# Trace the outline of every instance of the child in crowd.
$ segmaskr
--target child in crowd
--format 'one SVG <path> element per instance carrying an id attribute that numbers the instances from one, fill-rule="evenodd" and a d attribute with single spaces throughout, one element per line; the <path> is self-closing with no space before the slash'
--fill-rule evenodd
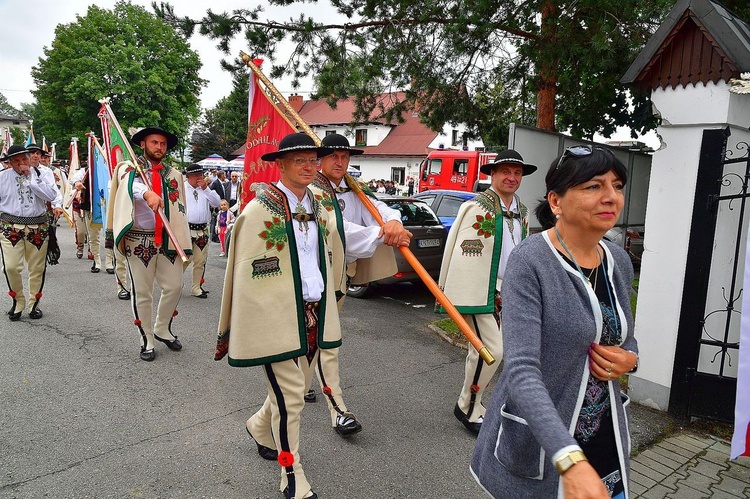
<path id="1" fill-rule="evenodd" d="M 235 217 L 229 210 L 229 203 L 225 200 L 221 200 L 219 208 L 219 212 L 217 217 L 216 232 L 218 233 L 221 246 L 221 251 L 219 255 L 220 257 L 226 255 L 226 247 L 225 243 L 227 230 L 230 225 L 234 223 Z"/>

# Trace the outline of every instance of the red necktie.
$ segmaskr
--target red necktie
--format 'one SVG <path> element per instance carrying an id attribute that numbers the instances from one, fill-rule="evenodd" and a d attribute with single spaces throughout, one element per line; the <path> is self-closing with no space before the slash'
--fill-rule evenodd
<path id="1" fill-rule="evenodd" d="M 160 171 L 163 167 L 162 163 L 157 165 L 152 165 L 151 174 L 151 185 L 152 189 L 160 198 L 163 197 L 162 182 Z M 155 243 L 158 248 L 162 245 L 162 240 L 163 224 L 160 216 L 156 213 L 155 218 Z"/>

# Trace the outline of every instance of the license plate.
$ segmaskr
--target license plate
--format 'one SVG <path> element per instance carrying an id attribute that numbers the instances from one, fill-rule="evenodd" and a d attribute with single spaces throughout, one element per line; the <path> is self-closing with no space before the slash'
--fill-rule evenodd
<path id="1" fill-rule="evenodd" d="M 441 244 L 441 239 L 421 239 L 416 242 L 419 248 L 435 247 L 439 247 Z"/>

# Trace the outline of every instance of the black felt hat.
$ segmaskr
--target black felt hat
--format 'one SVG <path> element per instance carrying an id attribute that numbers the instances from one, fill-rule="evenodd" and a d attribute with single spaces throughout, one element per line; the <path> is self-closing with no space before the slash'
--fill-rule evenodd
<path id="1" fill-rule="evenodd" d="M 199 174 L 203 175 L 204 171 L 202 166 L 197 164 L 190 164 L 185 168 L 184 173 L 185 175 L 194 174 Z"/>
<path id="2" fill-rule="evenodd" d="M 364 154 L 364 150 L 352 148 L 349 143 L 348 139 L 342 135 L 334 133 L 335 134 L 329 134 L 325 136 L 321 143 L 321 147 L 328 148 L 334 150 L 347 150 L 351 156 Z"/>
<path id="3" fill-rule="evenodd" d="M 523 176 L 529 175 L 533 173 L 537 170 L 536 166 L 524 163 L 522 156 L 517 151 L 509 149 L 498 153 L 494 161 L 483 165 L 480 167 L 480 171 L 489 176 L 494 168 L 502 164 L 509 164 L 522 167 L 523 171 Z"/>
<path id="4" fill-rule="evenodd" d="M 171 149 L 175 147 L 179 141 L 177 136 L 158 127 L 145 127 L 134 134 L 131 138 L 131 142 L 136 145 L 140 146 L 140 144 L 148 135 L 157 134 L 164 136 L 167 141 L 167 149 Z"/>
<path id="5" fill-rule="evenodd" d="M 18 145 L 11 145 L 6 154 L 0 157 L 0 161 L 6 162 L 12 157 L 20 154 L 24 154 L 30 152 L 24 146 Z"/>
<path id="6" fill-rule="evenodd" d="M 26 151 L 30 153 L 36 151 L 43 152 L 43 150 L 41 147 L 34 143 L 32 143 L 25 147 Z"/>
<path id="7" fill-rule="evenodd" d="M 331 154 L 333 150 L 329 148 L 317 146 L 312 138 L 306 134 L 301 132 L 288 135 L 281 139 L 278 151 L 267 153 L 260 157 L 264 161 L 274 161 L 281 156 L 287 153 L 299 151 L 312 151 L 317 152 L 318 158 Z"/>

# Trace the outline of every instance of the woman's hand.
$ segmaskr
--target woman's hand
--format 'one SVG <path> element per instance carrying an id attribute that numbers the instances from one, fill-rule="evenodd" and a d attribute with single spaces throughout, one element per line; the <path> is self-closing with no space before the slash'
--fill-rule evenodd
<path id="1" fill-rule="evenodd" d="M 597 344 L 592 344 L 589 350 L 589 364 L 592 375 L 596 378 L 603 381 L 607 381 L 619 378 L 623 374 L 631 371 L 635 366 L 637 362 L 637 356 L 631 352 L 625 350 L 618 346 L 605 346 Z"/>
<path id="2" fill-rule="evenodd" d="M 600 477 L 591 465 L 586 461 L 582 461 L 575 464 L 562 475 L 563 488 L 566 499 L 609 499 L 609 494 Z"/>

